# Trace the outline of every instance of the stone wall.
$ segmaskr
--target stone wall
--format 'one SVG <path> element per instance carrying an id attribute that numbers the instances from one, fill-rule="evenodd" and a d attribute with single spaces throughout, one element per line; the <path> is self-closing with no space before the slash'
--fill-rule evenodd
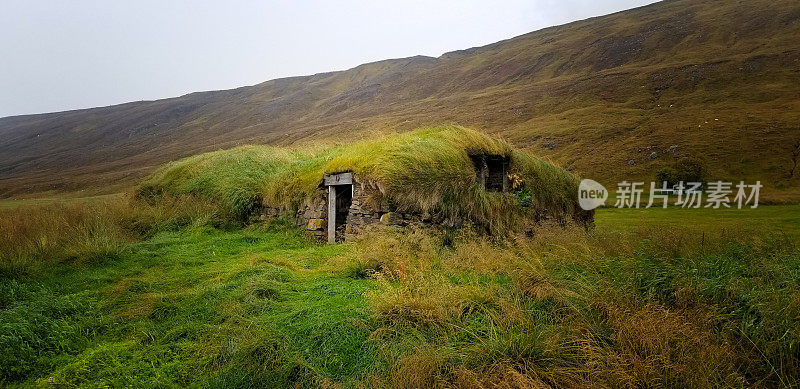
<path id="1" fill-rule="evenodd" d="M 258 219 L 263 220 L 281 217 L 287 217 L 300 227 L 305 229 L 321 239 L 327 238 L 327 190 L 324 186 L 320 186 L 318 196 L 313 199 L 307 201 L 296 210 L 277 208 L 263 205 L 258 212 Z M 337 240 L 345 240 L 348 235 L 357 234 L 366 225 L 380 222 L 382 215 L 389 212 L 388 208 L 379 209 L 370 205 L 370 198 L 378 188 L 372 188 L 356 181 L 353 185 L 353 198 L 344 225 L 339 228 L 336 233 Z M 319 224 L 309 223 L 313 220 L 321 220 Z"/>
<path id="2" fill-rule="evenodd" d="M 308 230 L 308 232 L 321 239 L 326 238 L 327 216 L 327 199 L 322 196 L 311 201 L 307 201 L 296 210 L 272 207 L 266 205 L 262 205 L 257 212 L 257 220 L 268 220 L 278 218 L 287 218 L 292 221 L 298 226 Z M 311 228 L 310 221 L 316 219 L 323 221 L 319 225 L 323 228 Z"/>
<path id="3" fill-rule="evenodd" d="M 355 181 L 353 185 L 353 194 L 352 201 L 346 221 L 345 227 L 343 231 L 337 231 L 337 239 L 346 239 L 348 235 L 356 234 L 367 225 L 379 222 L 382 214 L 388 211 L 386 208 L 373 205 L 371 200 L 374 196 L 377 189 L 368 187 L 363 183 Z"/>
<path id="4" fill-rule="evenodd" d="M 336 232 L 336 241 L 346 240 L 362 231 L 367 225 L 378 224 L 401 226 L 415 225 L 426 226 L 440 226 L 456 228 L 463 226 L 467 221 L 457 218 L 449 218 L 437 214 L 410 212 L 399 212 L 387 204 L 378 202 L 374 199 L 380 198 L 377 188 L 366 185 L 355 180 L 353 186 L 353 193 L 351 205 L 344 224 Z M 262 206 L 258 213 L 258 219 L 263 220 L 281 217 L 287 217 L 300 227 L 322 240 L 327 239 L 327 189 L 321 186 L 316 197 L 307 201 L 295 210 Z M 536 212 L 531 224 L 529 234 L 533 233 L 534 226 L 574 223 L 590 228 L 594 225 L 594 211 L 587 211 L 575 215 L 574 220 L 553 220 L 545 214 Z"/>

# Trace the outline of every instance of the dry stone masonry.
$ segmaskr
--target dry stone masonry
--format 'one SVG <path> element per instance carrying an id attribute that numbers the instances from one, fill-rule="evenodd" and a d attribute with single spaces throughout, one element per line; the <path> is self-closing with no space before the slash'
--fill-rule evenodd
<path id="1" fill-rule="evenodd" d="M 378 224 L 401 226 L 416 225 L 435 225 L 449 227 L 461 227 L 466 221 L 456 217 L 446 217 L 436 214 L 416 212 L 400 212 L 389 204 L 376 185 L 372 184 L 367 180 L 360 180 L 352 171 L 333 174 L 327 174 L 322 177 L 317 195 L 307 200 L 296 210 L 262 206 L 259 216 L 261 220 L 282 217 L 287 217 L 320 239 L 325 239 L 330 243 L 346 240 L 348 236 L 360 233 L 367 225 Z M 509 190 L 509 157 L 495 155 L 471 155 L 478 181 L 484 190 L 492 192 L 505 192 Z M 535 217 L 537 223 L 544 221 L 548 216 L 537 213 Z"/>

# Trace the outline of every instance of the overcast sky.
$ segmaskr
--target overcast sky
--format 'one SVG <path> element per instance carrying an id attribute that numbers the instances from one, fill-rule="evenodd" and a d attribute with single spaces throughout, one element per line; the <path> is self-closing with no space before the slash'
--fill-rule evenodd
<path id="1" fill-rule="evenodd" d="M 196 91 L 233 88 L 281 77 L 347 69 L 365 62 L 418 55 L 439 56 L 445 52 L 488 44 L 549 26 L 632 8 L 654 2 L 650 0 L 597 0 L 421 1 L 210 1 L 190 0 L 72 1 L 0 0 L 0 116 L 57 111 L 176 96 Z"/>

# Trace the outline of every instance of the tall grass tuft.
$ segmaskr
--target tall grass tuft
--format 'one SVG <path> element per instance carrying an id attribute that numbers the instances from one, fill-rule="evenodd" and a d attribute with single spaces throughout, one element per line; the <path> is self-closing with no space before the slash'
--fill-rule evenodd
<path id="1" fill-rule="evenodd" d="M 224 225 L 228 222 L 222 211 L 213 204 L 185 196 L 167 199 L 157 204 L 151 205 L 122 196 L 117 196 L 107 199 L 69 203 L 53 203 L 0 209 L 0 276 L 7 276 L 34 273 L 58 262 L 97 262 L 114 259 L 132 242 L 148 237 L 159 231 L 172 230 L 191 225 Z"/>
<path id="2" fill-rule="evenodd" d="M 131 238 L 127 232 L 114 220 L 120 216 L 121 209 L 116 202 L 105 202 L 101 204 L 88 205 L 83 203 L 34 206 L 0 210 L 0 272 L 10 274 L 34 270 L 52 263 L 68 260 L 90 261 L 113 257 Z"/>
<path id="3" fill-rule="evenodd" d="M 702 235 L 676 230 L 646 229 L 630 233 L 557 229 L 540 231 L 536 237 L 496 241 L 467 232 L 457 236 L 452 247 L 442 245 L 443 238 L 411 231 L 387 230 L 362 236 L 353 255 L 335 267 L 370 268 L 365 274 L 378 280 L 378 287 L 367 296 L 380 327 L 373 336 L 387 344 L 412 339 L 413 352 L 395 352 L 387 386 L 406 387 L 494 386 L 507 387 L 550 386 L 666 387 L 795 386 L 800 382 L 800 288 L 800 247 L 780 236 L 731 233 Z M 425 258 L 424 264 L 415 263 L 415 257 Z"/>

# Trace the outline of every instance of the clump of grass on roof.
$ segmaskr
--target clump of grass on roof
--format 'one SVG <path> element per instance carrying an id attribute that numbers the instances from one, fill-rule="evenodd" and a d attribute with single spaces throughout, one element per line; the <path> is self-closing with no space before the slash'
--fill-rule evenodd
<path id="1" fill-rule="evenodd" d="M 389 202 L 402 211 L 426 212 L 467 219 L 494 229 L 509 225 L 517 211 L 526 208 L 561 218 L 576 213 L 577 177 L 549 162 L 512 149 L 508 143 L 477 131 L 458 126 L 440 126 L 343 145 L 304 151 L 266 146 L 247 146 L 197 155 L 165 165 L 143 182 L 136 193 L 143 198 L 156 199 L 162 196 L 193 195 L 219 203 L 230 211 L 231 216 L 243 220 L 259 204 L 290 210 L 319 196 L 319 185 L 324 174 L 352 171 L 361 183 L 378 189 L 379 201 Z M 530 197 L 530 206 L 522 207 L 513 195 L 486 192 L 478 184 L 470 154 L 504 155 L 510 158 L 510 170 L 521 178 L 523 186 L 516 189 L 527 191 Z"/>

